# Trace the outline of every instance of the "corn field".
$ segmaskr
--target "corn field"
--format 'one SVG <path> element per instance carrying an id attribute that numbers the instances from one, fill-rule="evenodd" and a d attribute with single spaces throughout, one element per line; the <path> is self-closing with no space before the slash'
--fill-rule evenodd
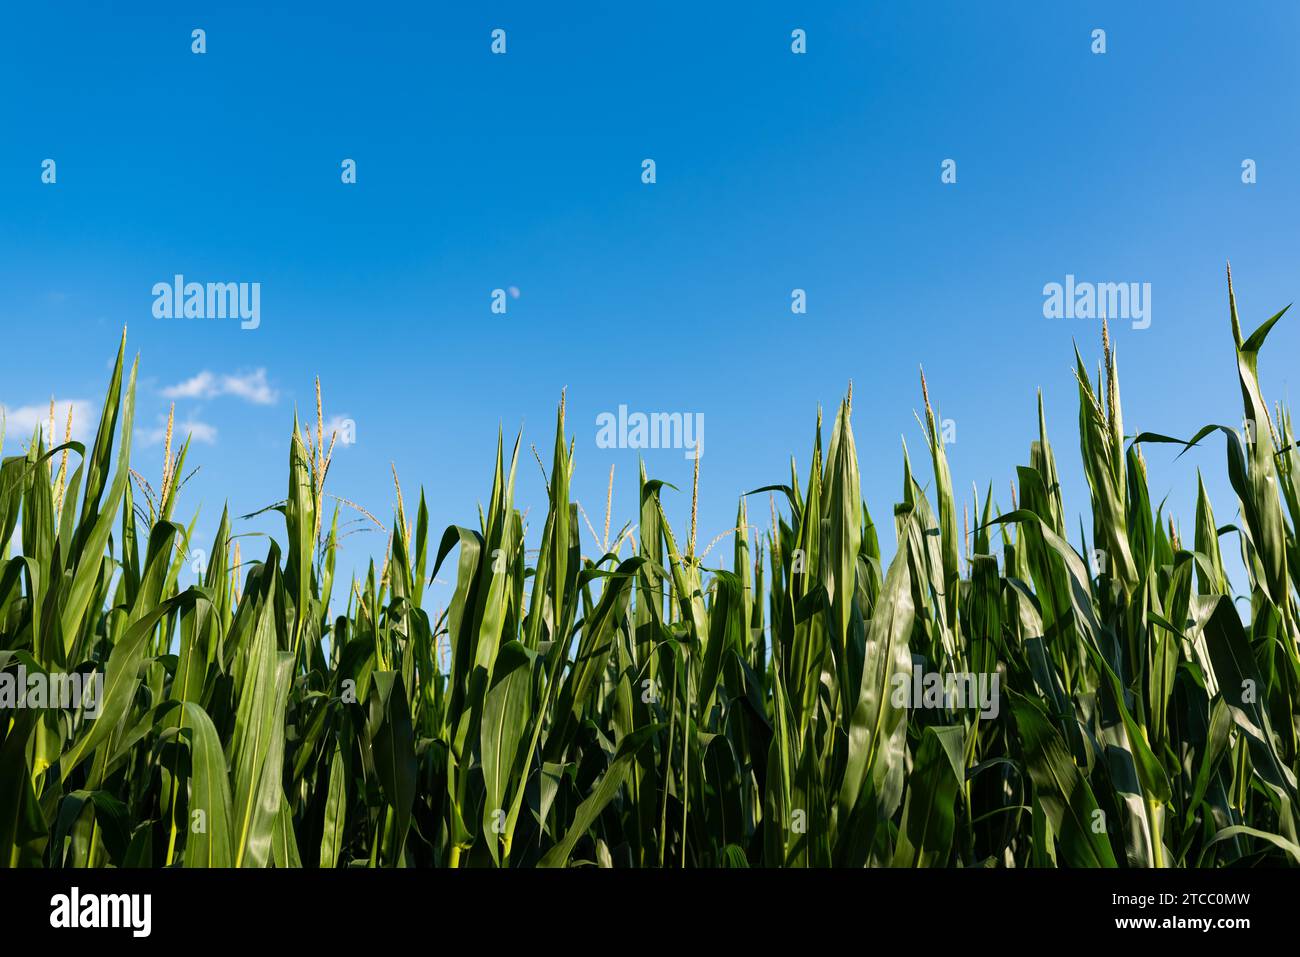
<path id="1" fill-rule="evenodd" d="M 259 560 L 240 560 L 232 516 L 223 515 L 201 586 L 178 585 L 193 528 L 179 520 L 189 444 L 171 454 L 157 490 L 130 468 L 137 362 L 126 368 L 125 333 L 90 447 L 37 430 L 24 454 L 4 459 L 0 482 L 0 673 L 102 675 L 100 699 L 58 709 L 0 697 L 0 862 L 11 867 L 1217 867 L 1300 864 L 1296 817 L 1300 722 L 1299 460 L 1289 412 L 1268 407 L 1255 369 L 1276 315 L 1244 337 L 1228 280 L 1230 321 L 1244 408 L 1185 441 L 1152 433 L 1125 437 L 1115 354 L 1106 338 L 1095 373 L 1077 352 L 1078 449 L 1091 494 L 1091 528 L 1069 528 L 1040 398 L 1037 430 L 1006 504 L 988 491 L 959 504 L 927 394 L 923 459 L 902 458 L 890 558 L 860 490 L 851 387 L 827 430 L 818 415 L 810 456 L 781 483 L 741 491 L 734 532 L 712 562 L 664 518 L 665 484 L 639 471 L 637 512 L 599 555 L 585 554 L 570 486 L 576 459 L 561 400 L 546 478 L 548 499 L 536 550 L 513 494 L 522 439 L 498 443 L 489 495 L 475 525 L 433 530 L 423 494 L 410 514 L 398 486 L 388 553 L 363 581 L 335 582 L 341 502 L 326 490 L 332 444 L 320 424 L 292 427 L 286 499 L 273 505 L 285 527 Z M 1149 498 L 1143 445 L 1223 443 L 1237 518 L 1221 528 L 1202 484 L 1189 536 Z M 429 609 L 425 589 L 439 572 L 455 580 L 447 608 Z M 1220 550 L 1236 540 L 1248 581 L 1230 583 Z"/>

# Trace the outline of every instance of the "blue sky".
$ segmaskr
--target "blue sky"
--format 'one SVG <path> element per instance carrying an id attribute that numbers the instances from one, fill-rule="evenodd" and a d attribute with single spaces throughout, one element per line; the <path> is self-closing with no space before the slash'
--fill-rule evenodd
<path id="1" fill-rule="evenodd" d="M 1151 327 L 1115 326 L 1127 427 L 1182 435 L 1240 418 L 1222 267 L 1231 258 L 1245 324 L 1250 328 L 1298 295 L 1299 137 L 1293 44 L 1300 8 L 1288 3 L 818 3 L 598 5 L 477 4 L 469 11 L 414 4 L 313 4 L 293 13 L 229 3 L 8 5 L 0 22 L 0 320 L 0 402 L 13 411 L 78 400 L 98 407 L 121 326 L 141 356 L 136 466 L 151 478 L 162 471 L 158 432 L 171 400 L 197 434 L 181 514 L 203 507 L 198 540 L 206 548 L 223 502 L 242 515 L 283 497 L 292 410 L 311 410 L 313 376 L 323 380 L 327 413 L 356 421 L 357 444 L 337 451 L 329 488 L 390 521 L 394 461 L 409 500 L 423 484 L 435 526 L 476 523 L 475 504 L 488 494 L 497 427 L 525 430 L 517 502 L 540 513 L 545 489 L 527 444 L 549 449 L 556 401 L 565 386 L 578 463 L 573 492 L 599 527 L 610 463 L 617 465 L 614 528 L 634 517 L 637 451 L 598 448 L 595 417 L 618 409 L 702 413 L 708 426 L 701 468 L 701 541 L 730 528 L 740 492 L 787 479 L 792 452 L 804 477 L 817 405 L 832 410 L 851 377 L 865 498 L 885 530 L 900 490 L 900 438 L 920 452 L 918 364 L 957 437 L 949 452 L 958 491 L 992 481 L 1000 499 L 1035 434 L 1035 389 L 1042 387 L 1071 517 L 1088 508 L 1078 460 L 1072 340 L 1096 363 L 1099 322 L 1043 318 L 1043 286 L 1073 273 L 1080 281 L 1151 283 Z M 193 281 L 261 282 L 261 324 L 153 318 L 151 288 L 180 272 Z M 1169 450 L 1149 450 L 1152 489 L 1191 528 L 1195 466 L 1204 468 L 1221 524 L 1233 519 L 1220 442 L 1173 462 Z M 1300 334 L 1290 320 L 1274 331 L 1261 364 L 1267 398 L 1287 398 Z M 683 534 L 689 519 L 690 461 L 678 450 L 649 450 L 647 471 L 685 490 L 668 505 Z M 340 566 L 349 570 L 385 545 L 379 534 L 348 538 Z M 514 287 L 506 316 L 491 313 L 491 290 Z M 493 28 L 507 30 L 507 54 L 490 53 Z M 790 313 L 793 288 L 807 290 L 807 314 Z M 807 30 L 807 54 L 790 52 L 792 29 Z M 344 158 L 357 161 L 357 184 L 339 182 Z M 191 53 L 192 29 L 206 30 L 207 53 Z M 642 159 L 656 160 L 657 183 L 641 183 Z M 941 162 L 956 159 L 957 183 L 940 182 Z M 1256 161 L 1258 183 L 1241 183 L 1242 160 Z M 44 159 L 57 161 L 57 183 L 40 182 Z M 1093 29 L 1105 29 L 1107 52 L 1091 53 Z M 766 523 L 766 497 L 752 503 L 753 519 Z M 27 437 L 9 428 L 6 455 Z M 239 530 L 283 531 L 260 519 Z"/>

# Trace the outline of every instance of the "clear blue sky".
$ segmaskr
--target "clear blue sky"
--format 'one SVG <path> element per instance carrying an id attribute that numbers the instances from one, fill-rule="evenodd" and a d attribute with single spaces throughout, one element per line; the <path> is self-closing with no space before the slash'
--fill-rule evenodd
<path id="1" fill-rule="evenodd" d="M 1088 502 L 1078 463 L 1072 339 L 1096 362 L 1099 322 L 1043 318 L 1043 284 L 1065 279 L 1151 283 L 1151 328 L 1115 327 L 1128 428 L 1188 435 L 1207 422 L 1240 422 L 1222 266 L 1232 259 L 1245 324 L 1251 327 L 1300 294 L 1296 7 L 1293 3 L 913 3 L 579 4 L 308 4 L 289 14 L 257 2 L 8 4 L 0 19 L 0 400 L 9 410 L 100 399 L 122 324 L 141 359 L 136 466 L 151 477 L 162 470 L 158 431 L 171 388 L 207 372 L 217 387 L 177 400 L 177 418 L 211 441 L 195 444 L 181 515 L 203 506 L 199 542 L 206 548 L 224 500 L 240 515 L 283 497 L 292 410 L 311 411 L 313 375 L 323 379 L 327 412 L 356 420 L 357 445 L 337 452 L 329 487 L 391 521 L 393 460 L 410 502 L 423 484 L 435 525 L 472 524 L 489 487 L 497 424 L 549 449 L 556 400 L 566 385 L 578 467 L 573 492 L 599 526 L 609 465 L 617 464 L 614 528 L 634 518 L 637 451 L 597 448 L 595 416 L 618 409 L 703 412 L 701 540 L 730 527 L 739 492 L 786 479 L 792 452 L 804 477 L 817 404 L 832 410 L 851 377 L 865 497 L 892 551 L 889 516 L 900 491 L 900 435 L 919 453 L 917 365 L 923 363 L 941 415 L 957 423 L 950 455 L 958 492 L 993 481 L 1001 499 L 1035 432 L 1035 388 L 1043 389 L 1073 528 Z M 153 318 L 151 287 L 179 272 L 194 280 L 261 282 L 261 327 Z M 1174 463 L 1168 450 L 1149 451 L 1152 492 L 1191 526 L 1195 465 L 1205 469 L 1221 523 L 1234 520 L 1219 441 Z M 1267 398 L 1286 398 L 1300 336 L 1295 319 L 1275 329 L 1262 364 Z M 671 450 L 646 452 L 647 470 L 685 490 L 669 504 L 683 535 L 689 518 L 690 461 Z M 537 465 L 523 453 L 517 500 L 537 517 L 545 502 Z M 349 538 L 340 565 L 348 570 L 385 545 L 380 534 Z M 490 312 L 491 289 L 518 288 L 505 317 Z M 490 31 L 507 29 L 508 54 L 491 55 Z M 790 291 L 807 289 L 808 314 L 791 315 Z M 790 53 L 791 29 L 807 30 L 807 55 Z M 342 159 L 357 160 L 358 184 L 340 183 Z M 191 54 L 191 29 L 207 30 L 207 54 Z M 939 182 L 945 158 L 958 161 L 958 183 Z M 657 184 L 641 184 L 642 159 L 657 161 Z M 1258 184 L 1242 185 L 1241 162 L 1256 160 Z M 1092 29 L 1106 29 L 1107 53 L 1090 52 Z M 45 158 L 57 161 L 57 184 L 40 182 Z M 752 503 L 752 517 L 766 524 L 766 496 Z M 27 437 L 9 430 L 6 454 Z"/>

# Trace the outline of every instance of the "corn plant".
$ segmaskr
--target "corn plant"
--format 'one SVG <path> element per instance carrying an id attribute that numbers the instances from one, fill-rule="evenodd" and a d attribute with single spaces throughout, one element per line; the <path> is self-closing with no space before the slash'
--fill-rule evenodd
<path id="1" fill-rule="evenodd" d="M 740 495 L 728 560 L 697 548 L 694 503 L 689 534 L 681 540 L 665 514 L 671 488 L 639 469 L 636 512 L 611 543 L 609 508 L 594 550 L 583 546 L 584 513 L 570 495 L 576 452 L 559 403 L 539 537 L 514 501 L 521 442 L 499 435 L 489 494 L 475 524 L 433 531 L 423 492 L 410 516 L 398 485 L 383 564 L 337 589 L 334 572 L 350 502 L 325 491 L 333 447 L 322 429 L 292 424 L 285 499 L 271 506 L 285 528 L 257 561 L 242 561 L 236 519 L 223 513 L 201 585 L 179 585 L 195 524 L 179 519 L 189 442 L 170 450 L 158 490 L 130 467 L 137 367 L 120 344 L 94 440 L 88 447 L 42 429 L 0 467 L 0 676 L 102 675 L 100 698 L 55 708 L 0 695 L 0 863 L 10 866 L 137 867 L 744 867 L 748 866 L 1181 867 L 1300 863 L 1296 824 L 1297 735 L 1300 730 L 1300 501 L 1292 417 L 1264 400 L 1256 359 L 1280 313 L 1244 337 L 1229 282 L 1229 313 L 1246 429 L 1210 425 L 1189 439 L 1124 432 L 1116 354 L 1105 335 L 1095 374 L 1077 352 L 1078 439 L 1092 527 L 1069 528 L 1040 396 L 1037 434 L 1003 504 L 989 487 L 960 506 L 923 377 L 923 456 L 903 455 L 891 555 L 861 493 L 851 388 L 827 428 L 819 414 L 804 472 Z M 1221 441 L 1239 520 L 1220 527 L 1200 477 L 1190 537 L 1150 496 L 1143 448 L 1157 442 L 1190 446 Z M 1237 540 L 1247 591 L 1234 595 L 1221 548 Z M 443 569 L 455 584 L 446 608 L 429 609 L 425 589 Z M 750 511 L 771 513 L 770 529 L 751 524 Z"/>

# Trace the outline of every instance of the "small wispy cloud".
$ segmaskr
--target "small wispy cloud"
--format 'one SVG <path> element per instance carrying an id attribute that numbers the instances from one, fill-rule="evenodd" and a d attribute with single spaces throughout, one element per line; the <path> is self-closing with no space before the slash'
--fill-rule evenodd
<path id="1" fill-rule="evenodd" d="M 356 422 L 344 412 L 344 414 L 331 416 L 324 424 L 323 431 L 323 441 L 328 450 L 332 436 L 337 435 L 334 446 L 346 448 L 356 443 Z"/>
<path id="2" fill-rule="evenodd" d="M 71 439 L 84 443 L 92 432 L 98 420 L 98 410 L 89 400 L 58 398 L 54 400 L 54 423 L 53 436 L 46 434 L 46 445 L 62 444 L 67 426 L 69 407 L 72 411 Z M 49 403 L 12 407 L 0 402 L 0 413 L 4 421 L 4 443 L 8 446 L 28 443 L 38 425 L 48 434 L 50 430 L 50 408 Z"/>
<path id="3" fill-rule="evenodd" d="M 212 425 L 192 417 L 173 424 L 173 447 L 177 449 L 187 435 L 195 442 L 211 445 L 215 445 L 217 438 L 217 429 Z M 159 415 L 158 426 L 149 428 L 142 428 L 136 432 L 139 441 L 146 446 L 160 445 L 164 440 L 166 435 L 166 418 Z"/>
<path id="4" fill-rule="evenodd" d="M 175 399 L 207 399 L 225 396 L 233 396 L 255 404 L 266 405 L 275 404 L 279 394 L 268 383 L 265 368 L 259 368 L 249 373 L 241 374 L 218 374 L 205 370 L 187 380 L 163 389 L 162 393 L 165 397 Z"/>

